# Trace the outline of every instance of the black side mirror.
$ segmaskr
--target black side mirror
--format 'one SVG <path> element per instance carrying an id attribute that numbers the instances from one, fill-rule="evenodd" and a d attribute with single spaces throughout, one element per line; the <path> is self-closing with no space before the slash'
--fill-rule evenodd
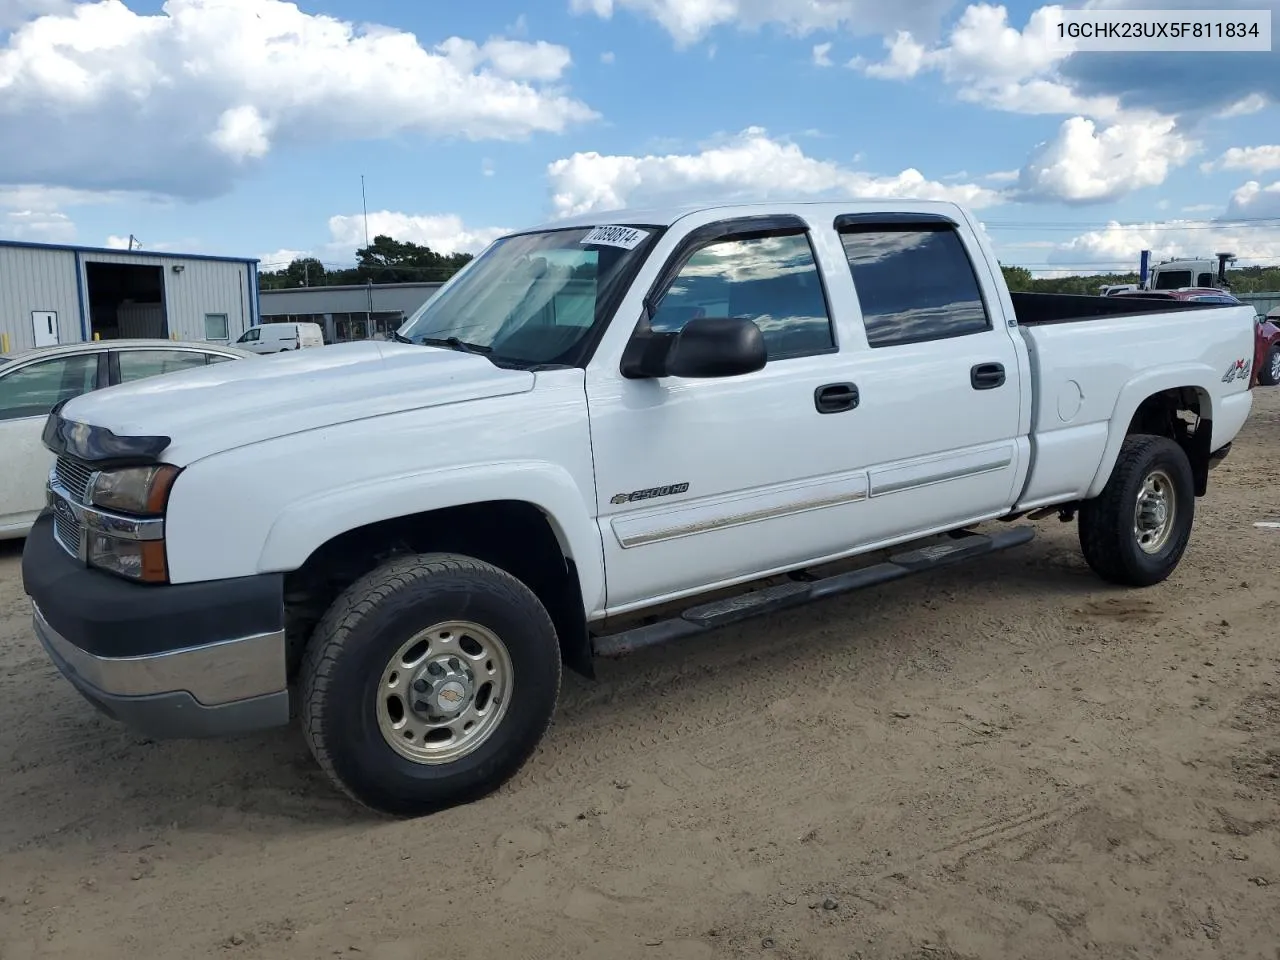
<path id="1" fill-rule="evenodd" d="M 686 378 L 716 378 L 742 375 L 762 369 L 768 360 L 762 332 L 753 320 L 736 317 L 698 317 L 688 321 L 678 333 L 650 333 L 640 337 L 631 358 L 624 358 L 623 374 L 632 378 L 657 378 L 671 376 Z"/>

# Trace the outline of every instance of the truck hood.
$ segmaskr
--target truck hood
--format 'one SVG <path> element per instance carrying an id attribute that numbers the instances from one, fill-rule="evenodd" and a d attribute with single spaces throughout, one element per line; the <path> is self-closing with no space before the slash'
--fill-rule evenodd
<path id="1" fill-rule="evenodd" d="M 208 455 L 252 443 L 355 420 L 448 404 L 528 392 L 536 382 L 533 372 L 498 368 L 483 356 L 395 342 L 363 341 L 219 363 L 202 368 L 153 377 L 86 394 L 69 401 L 60 412 L 66 420 L 108 429 L 117 436 L 164 436 L 172 439 L 163 459 L 182 466 Z"/>

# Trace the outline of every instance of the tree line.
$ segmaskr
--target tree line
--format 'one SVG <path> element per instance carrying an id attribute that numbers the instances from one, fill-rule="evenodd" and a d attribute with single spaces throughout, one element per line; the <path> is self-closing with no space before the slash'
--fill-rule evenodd
<path id="1" fill-rule="evenodd" d="M 472 254 L 458 253 L 445 255 L 435 252 L 428 246 L 377 235 L 369 245 L 356 251 L 356 265 L 349 268 L 334 268 L 313 257 L 295 259 L 283 269 L 259 272 L 259 287 L 262 291 L 302 287 L 399 283 L 410 282 L 444 282 L 472 259 Z"/>
<path id="2" fill-rule="evenodd" d="M 1000 264 L 1006 283 L 1011 291 L 1096 295 L 1103 285 L 1136 284 L 1140 281 L 1137 271 L 1083 276 L 1069 276 L 1049 278 L 1035 278 L 1027 268 Z M 1235 294 L 1280 291 L 1280 267 L 1249 266 L 1244 268 L 1227 270 L 1227 279 L 1231 286 L 1231 292 Z"/>

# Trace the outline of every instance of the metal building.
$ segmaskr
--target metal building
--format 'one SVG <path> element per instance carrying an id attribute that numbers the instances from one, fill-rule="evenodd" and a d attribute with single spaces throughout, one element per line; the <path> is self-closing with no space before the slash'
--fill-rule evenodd
<path id="1" fill-rule="evenodd" d="M 89 340 L 145 337 L 230 343 L 258 321 L 257 260 L 4 241 L 0 241 L 0 353 L 11 353 L 32 347 Z"/>
<path id="2" fill-rule="evenodd" d="M 387 337 L 444 284 L 437 282 L 412 282 L 408 283 L 303 287 L 261 291 L 262 322 L 315 322 L 323 327 L 326 343 Z"/>

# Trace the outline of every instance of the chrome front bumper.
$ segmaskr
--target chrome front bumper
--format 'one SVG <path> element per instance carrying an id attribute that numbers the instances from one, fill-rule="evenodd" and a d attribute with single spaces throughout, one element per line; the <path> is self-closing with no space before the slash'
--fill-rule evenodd
<path id="1" fill-rule="evenodd" d="M 34 630 L 56 666 L 86 699 L 112 718 L 155 738 L 219 737 L 236 735 L 283 725 L 290 721 L 284 633 L 280 631 L 140 656 L 104 657 L 85 652 L 56 631 L 33 601 Z"/>

